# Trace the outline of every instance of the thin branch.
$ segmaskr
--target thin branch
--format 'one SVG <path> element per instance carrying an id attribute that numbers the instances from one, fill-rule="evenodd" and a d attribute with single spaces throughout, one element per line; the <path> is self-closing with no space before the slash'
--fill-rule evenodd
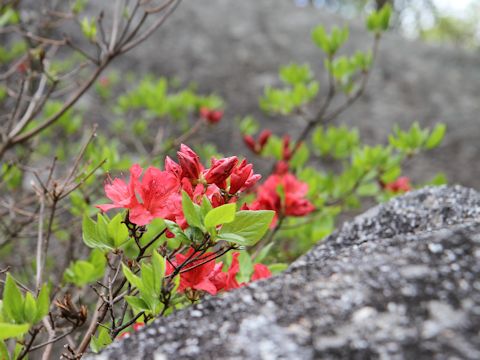
<path id="1" fill-rule="evenodd" d="M 166 20 L 175 10 L 181 2 L 181 0 L 169 0 L 167 5 L 173 4 L 165 13 L 162 17 L 155 22 L 143 33 L 136 39 L 129 42 L 122 46 L 119 51 L 120 53 L 124 53 L 130 50 L 144 41 L 163 24 Z"/>

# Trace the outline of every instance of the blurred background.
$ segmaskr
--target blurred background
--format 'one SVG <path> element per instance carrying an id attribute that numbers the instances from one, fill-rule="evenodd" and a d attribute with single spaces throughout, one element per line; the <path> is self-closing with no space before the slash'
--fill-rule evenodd
<path id="1" fill-rule="evenodd" d="M 445 42 L 457 46 L 474 49 L 478 48 L 480 36 L 480 2 L 475 0 L 357 0 L 294 0 L 295 4 L 302 7 L 311 6 L 329 11 L 336 12 L 348 18 L 354 18 L 367 12 L 374 8 L 380 8 L 387 2 L 392 3 L 394 10 L 394 19 L 392 23 L 394 30 L 409 38 L 418 38 L 430 42 L 440 43 Z"/>

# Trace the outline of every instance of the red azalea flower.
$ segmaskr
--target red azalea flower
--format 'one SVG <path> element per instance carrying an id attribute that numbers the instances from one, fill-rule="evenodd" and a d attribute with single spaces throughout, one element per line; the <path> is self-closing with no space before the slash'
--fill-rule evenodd
<path id="1" fill-rule="evenodd" d="M 130 169 L 131 178 L 129 183 L 127 185 L 124 180 L 119 179 L 115 179 L 112 181 L 106 183 L 104 188 L 106 195 L 109 199 L 113 201 L 113 204 L 96 205 L 96 207 L 105 212 L 111 209 L 116 208 L 125 208 L 129 209 L 137 205 L 138 202 L 135 195 L 135 188 L 139 178 L 142 172 L 142 168 L 138 164 L 134 164 Z"/>
<path id="2" fill-rule="evenodd" d="M 255 281 L 271 277 L 271 272 L 267 266 L 259 263 L 254 265 L 254 271 L 251 277 L 251 281 Z"/>
<path id="3" fill-rule="evenodd" d="M 384 189 L 385 189 L 394 193 L 403 193 L 412 190 L 412 188 L 409 177 L 404 176 L 400 177 L 393 182 L 384 185 Z"/>
<path id="4" fill-rule="evenodd" d="M 129 220 L 133 223 L 140 226 L 148 224 L 153 218 L 163 218 L 169 214 L 168 207 L 169 197 L 177 192 L 179 186 L 178 181 L 171 173 L 152 167 L 148 168 L 145 173 L 141 182 L 139 180 L 142 170 L 140 166 L 135 163 L 130 170 L 131 176 L 130 183 L 127 185 L 123 180 L 117 179 L 110 183 L 105 185 L 105 190 L 107 197 L 113 201 L 113 204 L 96 205 L 103 211 L 107 211 L 113 208 L 124 208 L 129 209 Z M 136 196 L 137 192 L 142 202 L 139 202 Z"/>
<path id="5" fill-rule="evenodd" d="M 168 156 L 166 156 L 165 161 L 165 170 L 169 172 L 179 179 L 180 181 L 182 174 L 182 170 L 181 166 L 174 161 Z"/>
<path id="6" fill-rule="evenodd" d="M 125 339 L 130 337 L 131 335 L 132 334 L 128 331 L 126 331 L 121 334 L 117 336 L 117 339 Z"/>
<path id="7" fill-rule="evenodd" d="M 155 218 L 165 218 L 169 213 L 167 203 L 168 205 L 169 197 L 178 191 L 179 186 L 178 179 L 176 178 L 170 173 L 166 171 L 162 171 L 154 167 L 150 167 L 146 171 L 143 177 L 142 182 L 137 184 L 137 191 L 143 201 L 131 209 L 129 215 L 129 220 L 138 225 L 145 225 Z"/>
<path id="8" fill-rule="evenodd" d="M 134 331 L 138 331 L 140 329 L 145 326 L 145 323 L 143 322 L 137 322 L 132 326 L 134 330 Z"/>
<path id="9" fill-rule="evenodd" d="M 305 197 L 308 191 L 308 185 L 300 181 L 291 173 L 287 173 L 283 175 L 273 174 L 258 188 L 257 195 L 257 199 L 248 207 L 253 210 L 274 210 L 276 214 L 271 226 L 275 226 L 279 213 L 288 216 L 303 216 L 308 214 L 316 209 Z"/>
<path id="10" fill-rule="evenodd" d="M 211 279 L 215 274 L 215 264 L 214 260 L 208 262 L 199 266 L 206 259 L 213 256 L 213 253 L 205 253 L 196 260 L 182 268 L 182 272 L 180 276 L 180 283 L 178 291 L 183 292 L 187 289 L 199 290 L 207 292 L 213 295 L 217 294 L 217 288 Z M 179 266 L 192 256 L 193 259 L 196 255 L 191 255 L 196 251 L 192 248 L 185 254 L 176 254 L 176 265 Z M 192 268 L 191 271 L 187 269 Z"/>
<path id="11" fill-rule="evenodd" d="M 261 177 L 262 176 L 258 174 L 254 174 L 253 169 L 253 164 L 247 164 L 247 162 L 245 158 L 238 166 L 233 169 L 230 179 L 230 183 L 229 194 L 235 194 L 240 191 L 244 191 L 250 188 L 256 184 Z"/>
<path id="12" fill-rule="evenodd" d="M 240 269 L 239 262 L 238 258 L 240 254 L 239 252 L 235 252 L 232 256 L 232 262 L 226 274 L 225 283 L 224 289 L 222 290 L 227 291 L 241 287 L 245 285 L 245 283 L 238 283 L 236 277 Z"/>

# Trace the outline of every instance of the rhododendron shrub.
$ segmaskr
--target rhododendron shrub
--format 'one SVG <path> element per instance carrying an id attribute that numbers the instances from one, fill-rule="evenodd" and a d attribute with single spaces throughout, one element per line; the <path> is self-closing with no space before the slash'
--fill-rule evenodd
<path id="1" fill-rule="evenodd" d="M 242 250 L 246 247 L 255 245 L 267 231 L 275 215 L 275 209 L 263 209 L 237 210 L 237 202 L 244 192 L 251 192 L 261 177 L 245 159 L 241 161 L 235 156 L 211 160 L 208 168 L 203 165 L 198 155 L 186 145 L 182 144 L 177 154 L 178 163 L 166 156 L 164 170 L 150 166 L 144 171 L 137 163 L 131 166 L 129 179 L 106 179 L 105 194 L 111 203 L 96 205 L 103 212 L 124 210 L 110 220 L 106 215 L 99 215 L 96 222 L 88 218 L 84 219 L 84 242 L 93 249 L 109 249 L 119 253 L 134 242 L 140 255 L 139 260 L 146 256 L 151 256 L 151 264 L 122 264 L 124 274 L 130 285 L 128 293 L 138 290 L 138 297 L 127 295 L 126 300 L 136 314 L 142 314 L 144 322 L 161 314 L 167 314 L 189 302 L 197 301 L 206 294 L 212 295 L 240 287 L 248 282 L 270 277 L 271 273 L 267 266 L 257 263 L 251 266 L 247 281 L 240 282 L 237 276 L 240 271 L 239 252 L 234 252 L 228 266 L 224 262 L 229 251 Z M 149 226 L 154 220 L 161 221 L 164 227 L 149 243 L 143 246 L 142 237 L 149 233 Z M 104 228 L 113 237 L 100 238 Z M 118 223 L 119 215 L 124 219 Z M 244 270 L 241 278 L 245 278 Z"/>
<path id="2" fill-rule="evenodd" d="M 42 132 L 38 148 L 22 147 L 12 161 L 2 166 L 0 189 L 15 197 L 25 185 L 25 171 L 32 166 L 21 159 L 53 164 L 41 174 L 33 170 L 34 192 L 27 194 L 26 201 L 12 201 L 11 216 L 6 218 L 9 241 L 0 243 L 0 257 L 8 260 L 0 275 L 5 278 L 0 313 L 0 359 L 25 358 L 39 349 L 47 359 L 55 343 L 63 345 L 65 359 L 80 359 L 86 351 L 97 352 L 112 342 L 131 336 L 154 319 L 198 302 L 207 296 L 218 296 L 274 275 L 332 231 L 338 216 L 360 207 L 365 200 L 382 201 L 418 187 L 405 173 L 404 163 L 421 151 L 439 146 L 445 132 L 443 124 L 427 130 L 415 123 L 406 130 L 395 127 L 385 144 L 365 146 L 357 129 L 336 123 L 339 115 L 361 97 L 373 67 L 380 38 L 388 26 L 390 11 L 389 5 L 367 17 L 367 28 L 373 35 L 373 49 L 348 55 L 342 47 L 349 37 L 348 28 L 333 27 L 329 32 L 320 25 L 312 31 L 312 41 L 324 54 L 324 68 L 327 73 L 326 95 L 319 92 L 320 85 L 310 65 L 291 63 L 279 71 L 280 87 L 266 87 L 259 106 L 279 123 L 286 116 L 290 123 L 268 128 L 247 114 L 239 123 L 238 140 L 243 139 L 246 158 L 239 155 L 243 149 L 228 148 L 225 156 L 219 154 L 214 144 L 205 142 L 205 132 L 216 132 L 218 123 L 229 121 L 223 101 L 218 96 L 198 94 L 194 86 L 180 89 L 177 82 L 150 76 L 130 82 L 128 75 L 112 73 L 98 78 L 93 105 L 90 110 L 69 109 L 49 128 Z M 42 53 L 31 50 L 27 61 L 14 60 L 13 73 L 22 81 L 34 75 L 34 84 L 52 80 L 53 72 L 43 79 L 30 68 L 32 60 L 41 61 Z M 90 45 L 97 45 L 100 53 L 109 48 L 98 36 L 97 26 L 102 26 L 102 16 L 95 21 L 86 17 L 79 24 Z M 38 120 L 47 122 L 65 110 L 63 101 L 40 100 L 44 108 Z M 79 144 L 81 126 L 90 117 L 105 119 L 109 125 L 91 132 L 86 143 Z M 16 240 L 28 242 L 26 250 L 14 251 L 3 245 Z M 139 11 L 147 6 L 154 15 L 153 2 L 135 1 L 130 4 Z M 0 157 L 15 141 L 26 136 L 19 133 L 0 151 Z M 35 121 L 25 128 L 29 135 L 31 125 L 42 127 Z M 14 12 L 1 17 L 7 23 Z M 130 39 L 126 32 L 117 41 Z M 134 15 L 127 11 L 122 13 L 127 19 Z M 51 148 L 56 148 L 54 161 Z"/>

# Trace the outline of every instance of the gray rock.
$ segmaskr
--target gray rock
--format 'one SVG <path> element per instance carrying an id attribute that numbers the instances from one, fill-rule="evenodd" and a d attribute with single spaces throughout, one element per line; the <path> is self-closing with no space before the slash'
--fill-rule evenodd
<path id="1" fill-rule="evenodd" d="M 430 188 L 413 192 L 376 207 L 348 223 L 291 265 L 287 271 L 271 279 L 256 282 L 221 296 L 207 298 L 199 304 L 156 321 L 130 338 L 113 344 L 95 359 L 337 359 L 480 359 L 480 193 L 459 186 Z"/>
<path id="2" fill-rule="evenodd" d="M 346 20 L 323 11 L 293 6 L 293 0 L 260 0 L 250 1 L 228 0 L 204 0 L 200 1 L 184 1 L 164 26 L 149 40 L 129 54 L 123 63 L 117 63 L 121 68 L 131 70 L 134 66 L 136 74 L 151 72 L 157 75 L 175 76 L 185 82 L 196 82 L 201 90 L 217 92 L 226 99 L 227 109 L 225 121 L 220 125 L 222 132 L 220 137 L 216 129 L 212 137 L 221 144 L 220 149 L 230 155 L 232 147 L 246 151 L 233 121 L 236 116 L 254 114 L 268 127 L 292 134 L 299 132 L 301 124 L 296 118 L 267 117 L 259 111 L 258 100 L 265 85 L 276 83 L 278 66 L 294 61 L 310 63 L 317 74 L 324 74 L 321 53 L 310 41 L 310 31 L 316 24 L 324 24 L 327 28 L 351 22 L 351 40 L 346 50 L 347 53 L 371 47 L 372 38 L 364 30 L 363 21 L 359 19 Z M 414 161 L 409 173 L 416 180 L 426 180 L 439 171 L 445 171 L 451 182 L 476 187 L 480 186 L 480 167 L 464 166 L 476 162 L 480 155 L 478 116 L 480 109 L 478 97 L 480 90 L 480 59 L 477 54 L 463 52 L 456 48 L 436 47 L 406 40 L 391 33 L 382 40 L 378 61 L 364 98 L 340 117 L 337 122 L 358 126 L 363 138 L 370 143 L 378 142 L 385 143 L 387 135 L 396 122 L 405 128 L 418 119 L 424 126 L 431 126 L 440 121 L 448 124 L 448 133 L 443 147 Z M 327 88 L 325 78 L 320 76 L 322 92 Z"/>

